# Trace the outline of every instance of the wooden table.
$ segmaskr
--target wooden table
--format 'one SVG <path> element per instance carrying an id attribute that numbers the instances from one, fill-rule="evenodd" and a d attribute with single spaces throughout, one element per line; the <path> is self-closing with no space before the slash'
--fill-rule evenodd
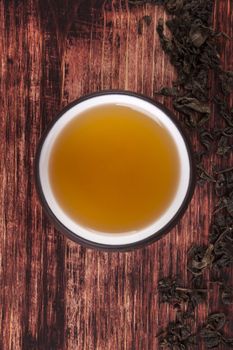
<path id="1" fill-rule="evenodd" d="M 107 89 L 122 89 L 135 91 L 155 98 L 171 109 L 171 100 L 155 97 L 155 92 L 163 85 L 170 85 L 175 76 L 174 71 L 161 49 L 158 36 L 154 29 L 158 19 L 166 16 L 163 7 L 150 5 L 137 7 L 129 11 L 126 0 L 112 1 L 112 5 L 100 6 L 103 1 L 42 0 L 1 0 L 0 5 L 0 44 L 1 64 L 0 97 L 1 101 L 0 118 L 0 184 L 1 222 L 0 241 L 0 350 L 64 350 L 150 350 L 159 349 L 156 335 L 175 315 L 173 308 L 158 302 L 157 283 L 161 277 L 178 274 L 187 284 L 186 255 L 192 243 L 206 242 L 213 203 L 211 184 L 196 188 L 195 195 L 184 217 L 174 229 L 161 240 L 145 248 L 127 253 L 108 253 L 85 249 L 57 232 L 44 215 L 38 200 L 34 184 L 33 165 L 36 147 L 43 131 L 59 110 L 69 102 L 87 93 Z M 216 27 L 233 37 L 233 0 L 215 0 L 214 21 Z M 198 308 L 198 323 L 204 321 L 208 312 L 218 311 L 216 290 L 210 292 L 209 302 Z M 220 47 L 224 68 L 232 68 L 233 42 L 220 38 Z M 152 24 L 143 26 L 142 35 L 138 34 L 138 21 L 145 15 L 151 15 Z M 232 333 L 232 308 L 227 307 L 229 321 L 225 332 Z M 211 166 L 212 159 L 207 159 L 206 164 L 207 168 Z M 215 121 L 213 112 L 211 123 Z"/>

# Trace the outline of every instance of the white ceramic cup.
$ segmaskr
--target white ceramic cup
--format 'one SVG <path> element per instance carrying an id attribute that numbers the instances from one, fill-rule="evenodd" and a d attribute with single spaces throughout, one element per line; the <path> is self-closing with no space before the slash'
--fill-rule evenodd
<path id="1" fill-rule="evenodd" d="M 156 240 L 169 231 L 177 222 L 186 209 L 194 190 L 194 168 L 192 158 L 192 152 L 188 141 L 181 129 L 179 124 L 169 111 L 159 104 L 143 96 L 129 92 L 123 91 L 105 91 L 86 96 L 73 102 L 64 109 L 53 122 L 43 136 L 38 147 L 36 158 L 36 182 L 37 188 L 42 205 L 47 213 L 59 230 L 67 235 L 72 239 L 89 247 L 107 250 L 128 250 L 133 248 L 142 246 Z M 163 214 L 150 225 L 134 232 L 114 233 L 105 233 L 88 229 L 80 225 L 67 215 L 63 209 L 58 203 L 52 190 L 49 178 L 49 161 L 52 148 L 58 136 L 64 128 L 72 119 L 77 118 L 85 111 L 91 108 L 103 106 L 108 104 L 114 104 L 126 106 L 136 109 L 164 126 L 172 137 L 177 148 L 180 161 L 180 177 L 175 196 L 169 206 Z"/>

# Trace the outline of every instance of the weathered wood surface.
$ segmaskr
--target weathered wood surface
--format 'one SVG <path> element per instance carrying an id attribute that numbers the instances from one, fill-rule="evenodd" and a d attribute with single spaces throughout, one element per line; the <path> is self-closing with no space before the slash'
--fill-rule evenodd
<path id="1" fill-rule="evenodd" d="M 169 274 L 179 274 L 187 283 L 186 253 L 193 242 L 206 242 L 213 203 L 212 188 L 208 185 L 196 189 L 194 197 L 184 217 L 173 231 L 158 242 L 146 248 L 127 253 L 105 253 L 86 249 L 70 241 L 57 232 L 44 216 L 35 191 L 33 176 L 33 164 L 36 148 L 40 135 L 59 110 L 69 102 L 87 93 L 105 89 L 117 88 L 135 91 L 154 98 L 154 92 L 164 85 L 169 85 L 174 77 L 174 72 L 160 46 L 158 37 L 154 29 L 157 19 L 166 16 L 162 7 L 149 5 L 129 10 L 126 1 L 112 1 L 112 6 L 100 6 L 102 1 L 43 0 L 0 0 L 0 7 L 0 97 L 1 101 L 0 118 L 0 197 L 1 208 L 0 223 L 0 349 L 5 350 L 64 350 L 151 350 L 158 349 L 156 333 L 175 317 L 172 308 L 158 303 L 157 284 L 158 279 Z M 233 0 L 215 0 L 214 26 L 233 37 Z M 204 321 L 207 313 L 218 310 L 216 290 L 210 292 L 209 303 L 198 308 L 198 321 Z M 220 44 L 224 67 L 232 68 L 233 43 L 222 38 Z M 153 16 L 150 27 L 144 26 L 142 35 L 137 34 L 137 23 L 144 14 Z M 225 331 L 232 335 L 232 308 L 228 308 L 229 322 Z M 159 98 L 169 108 L 172 102 Z M 210 167 L 213 159 L 208 159 L 205 166 Z M 216 123 L 213 115 L 211 123 Z"/>

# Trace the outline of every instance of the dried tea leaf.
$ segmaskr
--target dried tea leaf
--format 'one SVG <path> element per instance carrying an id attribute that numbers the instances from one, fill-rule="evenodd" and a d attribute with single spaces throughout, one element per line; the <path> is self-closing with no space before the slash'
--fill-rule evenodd
<path id="1" fill-rule="evenodd" d="M 163 333 L 159 335 L 159 342 L 160 348 L 165 349 L 179 349 L 184 350 L 189 349 L 195 345 L 196 345 L 197 340 L 196 335 L 191 332 L 190 326 L 184 323 L 177 320 L 174 322 L 170 322 L 168 325 L 166 330 L 162 332 Z"/>
<path id="2" fill-rule="evenodd" d="M 227 201 L 227 208 L 226 206 L 228 214 L 230 214 L 233 218 L 233 192 L 229 197 Z"/>
<path id="3" fill-rule="evenodd" d="M 219 237 L 221 233 L 221 231 L 219 227 L 219 226 L 214 223 L 213 223 L 210 230 L 209 235 L 209 239 L 210 243 L 215 243 L 216 241 Z"/>
<path id="4" fill-rule="evenodd" d="M 172 53 L 174 49 L 174 46 L 171 40 L 164 35 L 164 23 L 163 19 L 159 19 L 157 26 L 157 32 L 160 38 L 160 40 L 163 50 L 167 53 Z"/>
<path id="5" fill-rule="evenodd" d="M 205 129 L 201 128 L 199 132 L 199 135 L 200 141 L 203 146 L 206 150 L 206 151 L 210 151 L 211 148 L 214 140 L 214 138 L 213 134 L 209 131 Z"/>
<path id="6" fill-rule="evenodd" d="M 209 115 L 210 113 L 210 107 L 207 105 L 201 102 L 195 98 L 189 97 L 180 97 L 174 101 L 174 106 L 177 110 L 189 115 L 191 111 L 199 112 L 200 113 Z"/>
<path id="7" fill-rule="evenodd" d="M 215 330 L 219 330 L 223 328 L 226 322 L 226 317 L 224 313 L 216 313 L 208 316 L 207 322 L 207 326 L 212 329 Z"/>
<path id="8" fill-rule="evenodd" d="M 143 20 L 147 26 L 151 26 L 150 25 L 152 21 L 152 17 L 148 15 L 146 15 L 142 17 Z"/>
<path id="9" fill-rule="evenodd" d="M 228 305 L 229 305 L 233 304 L 233 289 L 229 287 L 222 286 L 221 295 L 221 297 L 223 304 Z"/>
<path id="10" fill-rule="evenodd" d="M 166 96 L 178 96 L 179 92 L 178 94 L 178 89 L 175 87 L 170 87 L 172 88 L 166 87 L 161 88 L 159 91 L 155 92 L 155 94 Z"/>
<path id="11" fill-rule="evenodd" d="M 187 310 L 190 317 L 195 307 L 199 304 L 205 301 L 207 296 L 207 289 L 198 288 L 192 287 L 194 288 L 187 288 L 180 286 L 179 282 L 175 279 L 170 278 L 166 278 L 159 281 L 158 285 L 158 289 L 160 297 L 160 302 L 166 302 L 170 304 L 179 308 L 183 303 L 187 303 Z"/>
<path id="12" fill-rule="evenodd" d="M 225 234 L 225 239 L 229 244 L 233 244 L 233 227 L 231 226 L 232 227 L 228 227 Z"/>
<path id="13" fill-rule="evenodd" d="M 224 174 L 220 174 L 217 176 L 217 180 L 215 184 L 215 192 L 218 197 L 222 197 L 223 196 L 227 193 L 226 182 Z"/>
<path id="14" fill-rule="evenodd" d="M 198 48 L 202 46 L 206 41 L 210 34 L 210 32 L 209 28 L 204 27 L 200 26 L 200 27 L 193 25 L 195 26 L 192 26 L 190 31 L 189 33 L 189 37 L 193 45 Z"/>
<path id="15" fill-rule="evenodd" d="M 232 242 L 226 241 L 226 235 L 224 234 L 225 235 L 221 235 L 217 242 L 215 243 L 214 252 L 215 256 L 213 266 L 218 269 L 226 267 L 232 264 L 233 262 L 233 246 Z"/>
<path id="16" fill-rule="evenodd" d="M 227 347 L 231 347 L 232 349 L 233 345 L 233 338 L 227 338 L 229 339 L 223 338 L 223 342 Z"/>
<path id="17" fill-rule="evenodd" d="M 197 152 L 195 153 L 196 169 L 198 177 L 198 184 L 202 185 L 206 182 L 216 182 L 214 175 L 211 174 L 207 172 L 202 163 L 203 157 L 206 154 L 207 150 L 203 150 L 205 151 Z M 204 141 L 202 141 L 207 143 L 207 140 Z"/>
<path id="18" fill-rule="evenodd" d="M 176 279 L 169 278 L 165 278 L 165 279 L 160 280 L 158 284 L 158 289 L 160 296 L 160 301 L 163 302 L 167 302 L 173 305 L 179 304 L 182 302 L 186 302 L 190 299 L 189 298 L 188 294 L 185 289 L 180 290 L 176 289 L 179 288 Z"/>
<path id="19" fill-rule="evenodd" d="M 207 348 L 214 348 L 220 345 L 222 341 L 222 337 L 221 334 L 211 329 L 205 328 L 204 328 L 200 331 L 200 335 L 202 339 L 203 339 L 205 344 Z"/>
<path id="20" fill-rule="evenodd" d="M 224 313 L 217 313 L 208 316 L 207 323 L 201 330 L 200 332 L 200 336 L 204 341 L 205 344 L 207 348 L 214 348 L 220 345 L 221 344 L 223 344 L 229 347 L 233 346 L 233 340 L 232 338 L 228 338 L 221 333 L 221 331 L 225 325 L 226 321 L 226 317 Z"/>
<path id="21" fill-rule="evenodd" d="M 210 244 L 207 248 L 198 246 L 195 246 L 190 250 L 189 255 L 189 261 L 188 268 L 191 273 L 192 271 L 192 274 L 197 276 L 203 274 L 204 270 L 212 265 L 212 263 L 214 260 L 214 255 L 213 253 L 214 249 L 214 245 Z"/>
<path id="22" fill-rule="evenodd" d="M 230 94 L 233 90 L 233 71 L 228 71 L 226 72 L 222 72 L 219 76 L 220 82 L 220 86 L 222 91 L 224 95 L 226 95 Z"/>
<path id="23" fill-rule="evenodd" d="M 215 95 L 213 101 L 214 101 L 218 109 L 219 115 L 224 119 L 227 124 L 228 127 L 233 127 L 233 112 L 229 107 L 228 105 L 225 97 L 221 97 L 218 95 L 216 97 Z"/>
<path id="24" fill-rule="evenodd" d="M 221 136 L 221 137 L 218 143 L 217 154 L 221 156 L 226 156 L 230 150 L 231 151 L 233 148 L 233 146 L 228 144 L 228 137 L 224 136 Z"/>
<path id="25" fill-rule="evenodd" d="M 230 137 L 232 138 L 233 136 L 233 127 L 225 127 L 221 132 L 223 136 Z"/>
<path id="26" fill-rule="evenodd" d="M 172 14 L 176 14 L 178 12 L 182 9 L 184 4 L 184 0 L 167 0 L 165 5 L 168 12 Z"/>

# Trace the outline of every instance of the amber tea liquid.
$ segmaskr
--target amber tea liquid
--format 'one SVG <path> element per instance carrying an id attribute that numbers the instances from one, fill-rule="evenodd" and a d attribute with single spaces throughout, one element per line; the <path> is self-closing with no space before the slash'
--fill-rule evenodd
<path id="1" fill-rule="evenodd" d="M 102 232 L 119 233 L 139 230 L 151 224 L 163 214 L 171 203 L 176 193 L 179 181 L 180 165 L 178 153 L 175 143 L 166 128 L 138 110 L 125 106 L 111 104 L 103 106 L 92 108 L 79 115 L 67 124 L 58 136 L 52 149 L 49 164 L 49 178 L 54 195 L 61 208 L 76 222 L 84 227 Z"/>

